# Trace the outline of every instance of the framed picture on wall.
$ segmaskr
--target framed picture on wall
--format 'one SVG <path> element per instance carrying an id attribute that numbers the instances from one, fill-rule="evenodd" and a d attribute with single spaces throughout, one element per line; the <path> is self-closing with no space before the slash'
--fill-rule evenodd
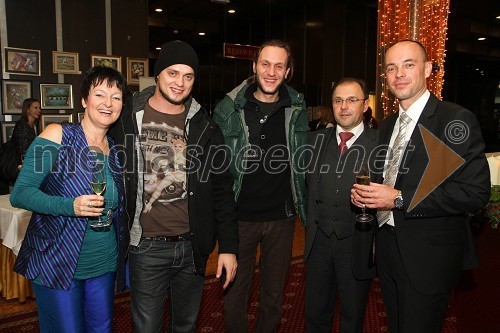
<path id="1" fill-rule="evenodd" d="M 121 57 L 119 56 L 109 55 L 91 54 L 91 66 L 101 66 L 110 67 L 116 69 L 116 70 L 121 72 Z"/>
<path id="2" fill-rule="evenodd" d="M 1 122 L 1 128 L 2 140 L 2 144 L 8 141 L 12 136 L 16 122 L 14 121 L 10 121 L 8 122 Z"/>
<path id="3" fill-rule="evenodd" d="M 78 53 L 56 51 L 52 51 L 53 69 L 53 73 L 68 74 L 81 74 L 79 67 L 79 58 Z"/>
<path id="4" fill-rule="evenodd" d="M 8 47 L 4 47 L 3 62 L 3 69 L 5 73 L 20 75 L 28 75 L 39 76 L 41 75 L 40 60 L 40 50 L 25 49 Z"/>
<path id="5" fill-rule="evenodd" d="M 84 115 L 86 113 L 82 112 L 79 112 L 78 111 L 77 116 L 78 123 L 81 123 L 82 119 L 83 121 Z"/>
<path id="6" fill-rule="evenodd" d="M 127 73 L 127 84 L 132 85 L 139 85 L 140 77 L 147 77 L 149 72 L 148 58 L 131 58 L 127 57 L 127 65 L 126 69 Z"/>
<path id="7" fill-rule="evenodd" d="M 25 80 L 2 80 L 2 94 L 3 114 L 9 114 L 13 115 L 22 113 L 22 109 L 23 101 L 27 98 L 32 98 L 32 82 Z"/>
<path id="8" fill-rule="evenodd" d="M 40 84 L 41 106 L 42 109 L 73 109 L 73 105 L 72 84 Z"/>
<path id="9" fill-rule="evenodd" d="M 71 114 L 49 113 L 42 113 L 40 117 L 40 132 L 44 130 L 46 126 L 52 123 L 60 123 L 58 124 L 72 123 L 73 121 L 73 115 Z"/>

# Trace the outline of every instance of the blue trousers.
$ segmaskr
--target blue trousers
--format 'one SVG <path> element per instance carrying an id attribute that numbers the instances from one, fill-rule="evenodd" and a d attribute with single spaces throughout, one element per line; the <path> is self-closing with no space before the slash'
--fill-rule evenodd
<path id="1" fill-rule="evenodd" d="M 84 280 L 73 280 L 69 291 L 49 288 L 35 283 L 32 284 L 36 299 L 41 333 L 99 333 L 112 332 L 113 303 L 115 272 L 109 272 L 100 276 Z"/>
<path id="2" fill-rule="evenodd" d="M 195 332 L 198 314 L 200 307 L 204 281 L 204 276 L 195 274 L 191 241 L 168 242 L 164 240 L 156 240 L 143 238 L 137 246 L 131 246 L 129 253 L 131 305 L 131 314 L 134 333 L 162 333 L 164 306 L 165 297 L 168 299 L 168 332 L 184 333 Z"/>

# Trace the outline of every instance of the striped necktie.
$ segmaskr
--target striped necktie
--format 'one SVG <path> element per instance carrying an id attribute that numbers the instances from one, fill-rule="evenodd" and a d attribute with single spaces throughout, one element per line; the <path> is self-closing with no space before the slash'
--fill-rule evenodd
<path id="1" fill-rule="evenodd" d="M 399 168 L 405 145 L 406 132 L 408 124 L 411 122 L 411 118 L 404 112 L 401 112 L 399 118 L 399 130 L 398 134 L 390 151 L 391 158 L 387 164 L 387 168 L 384 179 L 383 184 L 394 187 L 398 173 Z M 377 215 L 379 227 L 388 222 L 390 218 L 391 214 L 391 210 L 384 211 L 379 211 Z"/>

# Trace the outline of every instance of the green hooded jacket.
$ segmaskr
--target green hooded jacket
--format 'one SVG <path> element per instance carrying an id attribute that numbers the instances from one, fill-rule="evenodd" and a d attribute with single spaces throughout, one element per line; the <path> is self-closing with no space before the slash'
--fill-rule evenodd
<path id="1" fill-rule="evenodd" d="M 240 192 L 244 174 L 241 170 L 245 170 L 244 159 L 245 153 L 249 146 L 249 139 L 248 130 L 245 122 L 244 107 L 247 102 L 245 97 L 245 92 L 250 85 L 245 81 L 227 94 L 222 101 L 219 102 L 213 112 L 213 119 L 219 126 L 223 133 L 225 143 L 230 149 L 231 157 L 230 166 L 230 170 L 234 178 L 234 185 L 235 199 L 237 200 Z M 285 109 L 285 125 L 287 145 L 290 153 L 291 179 L 293 197 L 296 211 L 299 215 L 304 226 L 306 222 L 306 206 L 307 202 L 306 198 L 305 177 L 305 158 L 303 150 L 307 142 L 308 122 L 306 106 L 303 95 L 299 93 L 285 84 L 291 100 L 291 106 Z"/>

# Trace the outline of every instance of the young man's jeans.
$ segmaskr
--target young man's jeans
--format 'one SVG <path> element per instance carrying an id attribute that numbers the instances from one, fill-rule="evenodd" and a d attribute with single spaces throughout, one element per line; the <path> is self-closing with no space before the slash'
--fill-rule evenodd
<path id="1" fill-rule="evenodd" d="M 281 220 L 266 222 L 245 222 L 239 221 L 239 245 L 238 270 L 234 282 L 230 284 L 224 295 L 224 317 L 226 333 L 245 333 L 249 331 L 247 308 L 254 270 L 257 248 L 260 242 L 260 257 L 259 266 L 261 279 L 260 284 L 260 291 L 259 308 L 257 313 L 255 333 L 266 333 L 275 332 L 281 320 L 283 295 L 286 277 L 289 269 L 292 249 L 295 224 L 295 216 Z"/>
<path id="2" fill-rule="evenodd" d="M 132 245 L 129 253 L 131 294 L 131 313 L 134 332 L 147 333 L 161 333 L 162 329 L 165 296 L 168 300 L 168 332 L 195 332 L 197 318 L 200 306 L 205 276 L 193 274 L 194 266 L 191 241 L 168 242 L 164 240 L 143 238 L 137 247 Z"/>

